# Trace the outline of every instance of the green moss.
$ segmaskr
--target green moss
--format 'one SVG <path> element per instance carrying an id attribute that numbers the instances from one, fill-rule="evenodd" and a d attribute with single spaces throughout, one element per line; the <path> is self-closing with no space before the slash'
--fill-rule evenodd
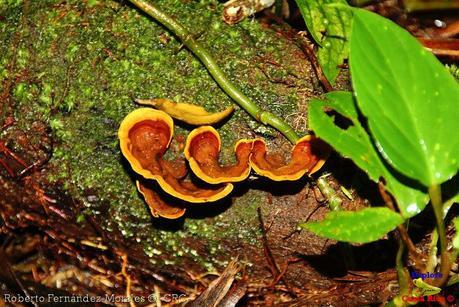
<path id="1" fill-rule="evenodd" d="M 85 204 L 88 213 L 94 215 L 100 214 L 100 204 L 108 204 L 111 218 L 102 226 L 108 229 L 119 228 L 125 236 L 142 244 L 154 262 L 179 264 L 183 256 L 190 256 L 208 270 L 224 263 L 228 257 L 219 242 L 223 239 L 238 238 L 250 244 L 257 244 L 258 232 L 256 208 L 263 203 L 266 193 L 252 190 L 234 199 L 233 205 L 206 218 L 186 218 L 182 227 L 177 230 L 160 230 L 134 186 L 134 175 L 120 153 L 116 134 L 120 120 L 137 107 L 132 99 L 160 97 L 199 104 L 210 110 L 221 110 L 234 104 L 212 79 L 199 61 L 158 24 L 128 6 L 112 1 L 30 1 L 24 22 L 22 1 L 0 1 L 0 15 L 7 16 L 7 21 L 0 24 L 0 39 L 5 43 L 0 46 L 0 81 L 9 77 L 7 67 L 17 55 L 14 74 L 28 76 L 14 86 L 13 95 L 17 103 L 16 112 L 19 127 L 27 127 L 36 119 L 48 122 L 56 141 L 50 165 L 49 179 L 67 190 L 71 195 Z M 308 79 L 297 67 L 297 60 L 292 58 L 292 48 L 273 33 L 262 29 L 259 24 L 248 20 L 236 26 L 229 26 L 220 21 L 221 5 L 212 0 L 195 1 L 163 0 L 156 4 L 179 20 L 196 34 L 206 47 L 210 49 L 223 69 L 235 83 L 261 106 L 285 118 L 297 111 L 297 89 L 284 81 L 293 75 L 297 80 Z M 224 143 L 222 162 L 234 159 L 232 149 L 237 138 L 252 136 L 252 130 L 268 137 L 277 136 L 276 132 L 257 123 L 243 111 L 237 110 L 232 118 L 219 128 Z M 193 239 L 204 239 L 209 243 L 204 252 L 195 250 Z M 176 134 L 186 135 L 188 127 L 177 127 Z M 282 63 L 281 67 L 268 64 L 274 62 Z M 15 46 L 15 38 L 19 37 L 19 46 Z"/>
<path id="2" fill-rule="evenodd" d="M 3 9 L 11 8 L 15 8 L 21 6 L 23 2 L 23 0 L 0 0 L 0 9 L 5 10 Z"/>
<path id="3" fill-rule="evenodd" d="M 448 71 L 459 81 L 459 67 L 454 64 L 450 64 L 452 65 L 445 65 Z"/>

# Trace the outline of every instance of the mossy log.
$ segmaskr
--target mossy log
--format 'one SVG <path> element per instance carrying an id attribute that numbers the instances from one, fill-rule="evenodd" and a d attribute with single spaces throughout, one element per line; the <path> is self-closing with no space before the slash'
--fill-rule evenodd
<path id="1" fill-rule="evenodd" d="M 200 105 L 211 111 L 219 111 L 234 104 L 218 86 L 200 62 L 165 29 L 124 1 L 17 0 L 0 2 L 0 120 L 1 132 L 0 199 L 1 231 L 11 245 L 38 236 L 37 243 L 26 251 L 39 250 L 51 261 L 76 265 L 80 270 L 103 276 L 107 282 L 89 283 L 67 281 L 63 288 L 73 293 L 105 293 L 124 294 L 127 276 L 118 273 L 124 265 L 132 279 L 132 294 L 145 295 L 159 289 L 165 293 L 184 293 L 190 298 L 204 288 L 209 278 L 197 278 L 202 274 L 221 271 L 236 255 L 245 266 L 249 293 L 248 302 L 290 300 L 303 306 L 306 298 L 310 303 L 361 304 L 380 302 L 393 294 L 387 284 L 396 279 L 393 271 L 344 285 L 332 278 L 345 275 L 345 264 L 341 259 L 339 246 L 305 231 L 297 232 L 297 224 L 309 218 L 320 219 L 328 209 L 318 203 L 312 179 L 306 178 L 294 183 L 275 183 L 254 177 L 237 186 L 230 198 L 219 202 L 199 205 L 191 203 L 184 218 L 172 221 L 153 218 L 135 187 L 136 176 L 120 153 L 116 132 L 122 119 L 137 107 L 135 98 L 163 98 Z M 162 0 L 155 4 L 186 26 L 203 45 L 211 51 L 226 74 L 251 98 L 262 107 L 284 118 L 303 136 L 307 131 L 307 101 L 323 93 L 308 59 L 298 46 L 276 29 L 249 19 L 231 27 L 221 20 L 222 4 L 213 0 L 192 1 Z M 231 161 L 234 143 L 241 138 L 264 137 L 274 151 L 288 153 L 292 145 L 277 132 L 256 122 L 242 110 L 238 109 L 230 119 L 217 127 L 222 137 L 222 161 Z M 177 122 L 172 148 L 179 154 L 190 127 Z M 278 283 L 272 282 L 280 276 L 272 276 L 266 257 L 268 245 L 284 276 Z M 345 199 L 344 206 L 348 208 L 363 206 L 363 200 L 351 202 Z M 347 89 L 349 83 L 344 76 L 336 85 Z M 24 269 L 19 274 L 25 279 L 31 279 L 31 271 Z M 392 243 L 387 242 L 372 247 L 393 249 Z M 391 262 L 380 255 L 373 264 Z M 261 227 L 257 208 L 265 220 L 265 228 Z M 41 281 L 43 285 L 54 288 L 56 284 Z M 382 272 L 390 266 L 381 265 L 377 269 Z M 353 293 L 352 287 L 366 290 Z M 367 250 L 357 257 L 365 257 Z"/>

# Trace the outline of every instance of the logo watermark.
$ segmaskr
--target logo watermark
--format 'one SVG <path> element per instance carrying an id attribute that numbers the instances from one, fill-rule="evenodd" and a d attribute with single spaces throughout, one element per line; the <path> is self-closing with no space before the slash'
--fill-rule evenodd
<path id="1" fill-rule="evenodd" d="M 402 296 L 402 300 L 405 302 L 409 303 L 428 302 L 436 302 L 441 303 L 443 304 L 448 302 L 449 303 L 455 302 L 456 298 L 452 295 L 442 295 L 438 294 L 436 295 L 422 296 L 416 297 L 418 296 Z"/>
<path id="2" fill-rule="evenodd" d="M 402 300 L 407 303 L 414 304 L 424 302 L 430 303 L 431 302 L 435 302 L 443 305 L 447 303 L 451 304 L 457 301 L 458 297 L 452 294 L 458 293 L 459 285 L 452 289 L 446 289 L 442 290 L 441 288 L 434 286 L 423 280 L 428 278 L 432 279 L 441 278 L 444 276 L 440 273 L 431 273 L 427 272 L 422 274 L 414 272 L 415 273 L 411 272 L 410 276 L 411 276 L 414 287 L 409 295 L 402 296 Z"/>
<path id="3" fill-rule="evenodd" d="M 413 280 L 416 279 L 420 278 L 423 280 L 428 279 L 426 278 L 433 279 L 438 279 L 443 277 L 443 274 L 439 272 L 435 273 L 428 272 L 424 273 L 421 273 L 413 271 L 411 273 L 410 271 L 410 276 Z"/>
<path id="4" fill-rule="evenodd" d="M 76 295 L 57 295 L 53 294 L 43 295 L 32 295 L 10 294 L 3 294 L 3 300 L 7 303 L 56 303 L 60 304 L 73 303 L 104 303 L 108 304 L 133 303 L 139 304 L 144 303 L 153 303 L 159 300 L 166 303 L 185 299 L 188 295 L 179 293 L 165 293 L 158 297 L 154 293 L 147 296 L 135 296 L 137 295 L 126 296 L 111 294 L 112 295 L 107 294 L 104 296 Z"/>

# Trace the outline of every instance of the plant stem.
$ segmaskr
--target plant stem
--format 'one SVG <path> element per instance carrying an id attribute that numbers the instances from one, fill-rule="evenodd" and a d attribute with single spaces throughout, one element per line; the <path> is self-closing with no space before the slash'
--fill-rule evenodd
<path id="1" fill-rule="evenodd" d="M 438 242 L 438 233 L 437 229 L 433 229 L 431 233 L 431 240 L 428 257 L 428 262 L 426 266 L 427 273 L 428 272 L 433 272 L 436 266 L 437 262 L 437 256 L 438 248 L 437 249 Z"/>
<path id="2" fill-rule="evenodd" d="M 338 211 L 342 210 L 342 199 L 338 196 L 336 192 L 329 184 L 325 178 L 326 178 L 326 176 L 322 176 L 317 179 L 317 185 L 320 191 L 327 200 L 329 206 L 332 211 Z"/>
<path id="3" fill-rule="evenodd" d="M 299 137 L 291 126 L 279 117 L 267 111 L 264 111 L 231 82 L 207 50 L 190 34 L 188 30 L 175 20 L 163 12 L 153 5 L 143 0 L 128 0 L 133 4 L 147 14 L 164 26 L 177 36 L 188 49 L 202 62 L 219 86 L 241 107 L 257 120 L 266 125 L 272 126 L 284 135 L 291 143 L 296 143 Z"/>
<path id="4" fill-rule="evenodd" d="M 327 200 L 328 201 L 328 205 L 331 211 L 342 211 L 342 200 L 326 179 L 327 175 L 323 175 L 317 179 L 317 185 L 320 191 Z M 347 270 L 352 270 L 356 267 L 354 254 L 351 246 L 346 242 L 339 242 L 338 245 L 344 261 Z"/>
<path id="5" fill-rule="evenodd" d="M 403 306 L 407 305 L 401 299 L 402 296 L 410 294 L 409 293 L 409 276 L 404 264 L 403 258 L 406 246 L 404 241 L 400 238 L 398 238 L 398 242 L 399 246 L 396 256 L 396 268 L 398 279 L 400 289 L 400 293 L 395 300 L 398 302 L 397 306 Z"/>
<path id="6" fill-rule="evenodd" d="M 438 185 L 432 185 L 428 190 L 434 212 L 436 219 L 438 234 L 440 240 L 440 244 L 441 264 L 440 271 L 442 274 L 442 278 L 434 280 L 433 282 L 435 286 L 439 287 L 444 284 L 448 277 L 450 269 L 450 262 L 449 255 L 447 251 L 447 244 L 445 228 L 443 217 L 443 205 L 441 193 L 441 187 Z"/>
<path id="7" fill-rule="evenodd" d="M 409 236 L 408 232 L 404 224 L 397 225 L 397 230 L 400 235 L 401 240 L 402 240 L 407 248 L 417 270 L 422 271 L 420 272 L 425 272 L 425 266 L 422 259 L 422 255 L 417 251 L 416 247 Z M 378 188 L 381 196 L 387 207 L 389 207 L 392 211 L 397 212 L 393 201 L 391 197 L 387 192 L 381 180 L 378 184 Z"/>

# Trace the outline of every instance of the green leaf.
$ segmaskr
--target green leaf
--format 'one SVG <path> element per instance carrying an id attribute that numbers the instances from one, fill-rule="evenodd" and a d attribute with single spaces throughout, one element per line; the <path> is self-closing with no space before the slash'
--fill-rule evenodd
<path id="1" fill-rule="evenodd" d="M 455 136 L 459 128 L 459 84 L 437 59 L 406 31 L 387 19 L 365 10 L 355 9 L 350 44 L 350 67 L 353 85 L 360 110 L 367 117 L 369 128 L 383 157 L 400 172 L 409 177 L 419 181 L 426 186 L 430 186 L 442 183 L 456 174 L 459 168 L 459 138 Z"/>
<path id="2" fill-rule="evenodd" d="M 366 172 L 373 181 L 378 182 L 381 177 L 385 179 L 386 184 L 386 188 L 396 199 L 402 215 L 406 218 L 413 216 L 420 212 L 426 206 L 428 199 L 426 192 L 412 185 L 395 173 L 393 169 L 388 167 L 384 160 L 380 157 L 367 132 L 361 125 L 358 119 L 358 111 L 351 93 L 345 92 L 332 92 L 325 95 L 327 100 L 323 101 L 315 99 L 310 102 L 309 109 L 309 125 L 316 135 L 328 143 L 342 155 L 353 160 L 356 165 Z M 349 121 L 345 127 L 339 127 L 334 121 Z"/>
<path id="3" fill-rule="evenodd" d="M 398 225 L 403 223 L 404 219 L 398 214 L 385 207 L 376 207 L 372 208 L 368 208 L 358 211 L 337 211 L 329 212 L 323 221 L 317 222 L 310 222 L 299 225 L 319 236 L 341 241 L 356 243 L 365 243 L 377 240 L 393 229 Z"/>
<path id="4" fill-rule="evenodd" d="M 455 227 L 456 233 L 453 239 L 453 246 L 454 248 L 459 250 L 459 217 L 455 217 L 453 221 Z"/>
<path id="5" fill-rule="evenodd" d="M 453 203 L 459 203 L 459 193 L 456 194 L 452 197 L 449 199 L 447 199 Z"/>
<path id="6" fill-rule="evenodd" d="M 327 79 L 333 84 L 340 71 L 339 66 L 348 56 L 348 39 L 350 32 L 352 20 L 352 13 L 351 9 L 344 9 L 332 6 L 337 4 L 348 7 L 346 0 L 295 0 L 305 21 L 306 25 L 314 40 L 320 46 L 318 52 L 318 61 Z"/>
<path id="7" fill-rule="evenodd" d="M 413 284 L 420 290 L 419 296 L 424 296 L 433 295 L 437 294 L 441 292 L 441 288 L 436 287 L 429 284 L 423 281 L 422 278 L 418 278 L 413 280 Z"/>

